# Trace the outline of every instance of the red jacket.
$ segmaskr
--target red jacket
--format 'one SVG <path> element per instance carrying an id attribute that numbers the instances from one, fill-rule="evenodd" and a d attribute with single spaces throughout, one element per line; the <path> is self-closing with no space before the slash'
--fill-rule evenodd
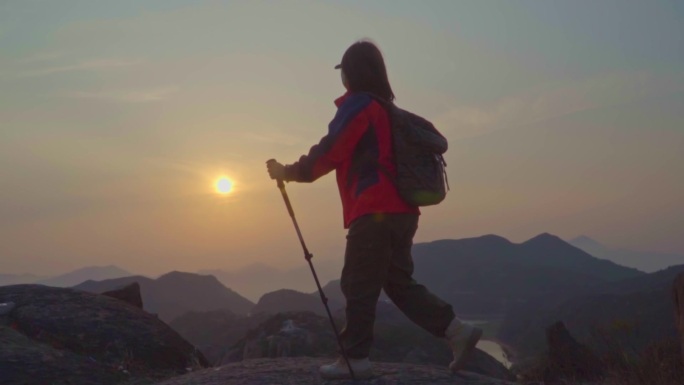
<path id="1" fill-rule="evenodd" d="M 343 207 L 344 227 L 348 228 L 352 221 L 363 215 L 370 214 L 408 213 L 420 214 L 418 207 L 409 205 L 402 200 L 391 180 L 378 168 L 378 164 L 383 165 L 391 174 L 395 172 L 392 149 L 391 128 L 388 115 L 384 108 L 367 93 L 347 93 L 334 101 L 338 108 L 336 115 L 329 125 L 327 134 L 303 156 L 296 162 L 285 167 L 285 181 L 311 182 L 335 169 L 339 191 Z"/>

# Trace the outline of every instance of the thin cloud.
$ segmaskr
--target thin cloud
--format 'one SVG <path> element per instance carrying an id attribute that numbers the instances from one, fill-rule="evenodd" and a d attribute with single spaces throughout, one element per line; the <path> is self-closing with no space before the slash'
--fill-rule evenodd
<path id="1" fill-rule="evenodd" d="M 87 91 L 77 91 L 66 93 L 63 96 L 68 98 L 102 100 L 107 101 L 129 103 L 146 103 L 162 101 L 170 97 L 178 91 L 178 87 L 174 86 L 170 86 L 166 87 L 160 87 L 147 89 L 129 90 L 99 91 L 95 92 Z"/>
<path id="2" fill-rule="evenodd" d="M 25 57 L 18 60 L 17 59 L 17 63 L 24 65 L 31 64 L 40 63 L 53 60 L 65 56 L 60 52 L 39 52 Z"/>
<path id="3" fill-rule="evenodd" d="M 97 59 L 69 65 L 55 66 L 25 71 L 18 74 L 18 78 L 25 78 L 38 77 L 67 72 L 88 71 L 92 71 L 105 70 L 132 66 L 140 64 L 142 62 L 138 60 L 108 59 Z"/>
<path id="4" fill-rule="evenodd" d="M 567 82 L 548 85 L 539 89 L 501 99 L 487 106 L 462 105 L 448 110 L 434 119 L 439 126 L 448 128 L 455 137 L 463 138 L 477 136 L 497 130 L 524 126 L 582 111 L 619 105 L 661 96 L 667 96 L 684 91 L 684 74 L 667 75 L 656 75 L 646 72 L 618 72 L 579 81 Z"/>

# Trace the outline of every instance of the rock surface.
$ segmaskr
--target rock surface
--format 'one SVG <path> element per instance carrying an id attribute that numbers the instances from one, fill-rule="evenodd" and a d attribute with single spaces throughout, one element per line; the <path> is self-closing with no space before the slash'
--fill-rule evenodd
<path id="1" fill-rule="evenodd" d="M 320 357 L 328 359 L 338 351 L 338 345 L 328 319 L 308 312 L 291 312 L 274 315 L 250 331 L 221 357 L 214 360 L 218 365 L 247 360 L 262 358 L 302 357 Z M 452 359 L 452 353 L 446 342 L 433 337 L 411 325 L 394 325 L 375 323 L 375 340 L 370 356 L 371 361 L 382 362 L 404 362 L 414 364 L 434 365 L 446 368 Z M 510 380 L 514 377 L 505 366 L 489 355 L 477 349 L 466 364 L 465 370 L 496 378 Z"/>
<path id="2" fill-rule="evenodd" d="M 205 357 L 169 327 L 154 316 L 118 300 L 105 296 L 70 289 L 49 287 L 40 285 L 13 285 L 0 288 L 0 302 L 14 302 L 16 306 L 11 313 L 0 317 L 0 372 L 2 385 L 49 384 L 53 385 L 72 384 L 89 384 L 106 385 L 132 381 L 153 381 L 185 373 L 190 368 L 200 368 L 208 366 Z"/>
<path id="3" fill-rule="evenodd" d="M 452 375 L 447 368 L 425 365 L 419 365 L 403 363 L 374 363 L 376 377 L 371 379 L 358 381 L 346 380 L 327 381 L 322 379 L 318 373 L 319 366 L 330 362 L 331 359 L 298 357 L 300 358 L 256 359 L 228 364 L 220 367 L 205 369 L 159 382 L 155 385 L 308 385 L 440 385 L 512 385 L 516 383 L 484 376 L 470 372 L 461 372 Z"/>

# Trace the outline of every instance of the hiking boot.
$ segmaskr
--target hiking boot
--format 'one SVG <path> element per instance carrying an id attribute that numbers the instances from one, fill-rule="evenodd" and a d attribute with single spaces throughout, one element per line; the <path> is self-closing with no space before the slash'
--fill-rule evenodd
<path id="1" fill-rule="evenodd" d="M 483 332 L 481 329 L 462 322 L 455 318 L 451 323 L 445 332 L 445 336 L 449 344 L 452 349 L 454 358 L 449 367 L 452 373 L 454 373 L 462 369 L 473 351 Z"/>
<path id="2" fill-rule="evenodd" d="M 334 363 L 328 365 L 324 365 L 319 368 L 319 373 L 323 379 L 350 379 L 351 377 L 346 361 L 343 357 L 339 357 Z M 349 358 L 349 363 L 351 366 L 356 379 L 367 379 L 373 377 L 373 371 L 372 366 L 368 358 L 360 359 L 355 359 Z"/>

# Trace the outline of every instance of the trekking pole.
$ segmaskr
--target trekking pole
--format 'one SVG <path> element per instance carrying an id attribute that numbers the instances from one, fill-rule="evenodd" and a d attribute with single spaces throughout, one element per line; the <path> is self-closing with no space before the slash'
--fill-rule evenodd
<path id="1" fill-rule="evenodd" d="M 334 331 L 338 344 L 351 376 L 354 381 L 356 380 L 353 370 L 351 366 L 337 329 L 335 323 L 328 305 L 328 300 L 323 291 L 311 260 L 313 256 L 308 250 L 306 246 L 297 222 L 295 218 L 295 215 L 293 210 L 282 179 L 278 179 L 277 184 L 286 205 L 303 249 L 305 257 L 308 263 L 314 278 L 322 301 L 324 305 Z"/>

